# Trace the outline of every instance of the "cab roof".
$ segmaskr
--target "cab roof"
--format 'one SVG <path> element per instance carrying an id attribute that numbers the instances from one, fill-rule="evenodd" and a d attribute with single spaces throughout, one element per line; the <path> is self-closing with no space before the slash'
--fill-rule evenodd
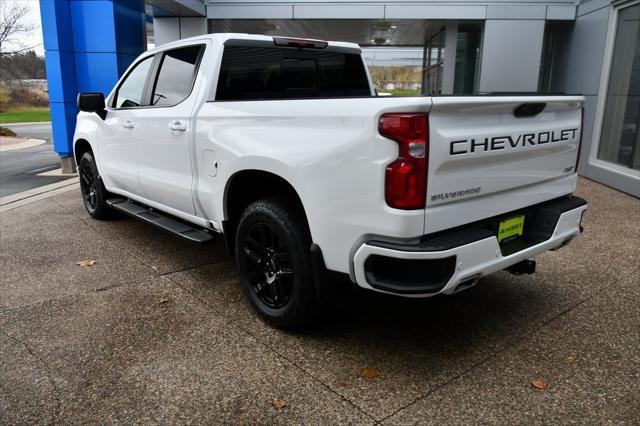
<path id="1" fill-rule="evenodd" d="M 224 45 L 231 41 L 246 42 L 250 45 L 254 41 L 258 46 L 267 43 L 275 45 L 274 40 L 291 40 L 299 43 L 303 47 L 304 42 L 311 44 L 316 43 L 316 45 L 325 44 L 327 49 L 332 50 L 336 48 L 339 50 L 348 50 L 354 53 L 360 53 L 361 49 L 359 45 L 355 43 L 334 41 L 325 41 L 312 39 L 283 36 L 277 36 L 253 34 L 241 33 L 215 33 L 211 34 L 206 34 L 178 40 L 161 45 L 149 50 L 147 53 L 153 53 L 159 51 L 165 50 L 172 47 L 182 46 L 191 41 L 211 40 L 214 45 Z"/>

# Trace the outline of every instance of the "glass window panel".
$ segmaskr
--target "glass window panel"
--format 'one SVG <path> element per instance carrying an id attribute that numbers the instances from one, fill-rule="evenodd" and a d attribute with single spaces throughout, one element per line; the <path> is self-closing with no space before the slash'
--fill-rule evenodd
<path id="1" fill-rule="evenodd" d="M 361 57 L 357 54 L 307 49 L 302 50 L 284 47 L 230 46 L 225 46 L 216 96 L 216 100 L 247 100 L 301 98 L 371 96 L 369 83 Z"/>
<path id="2" fill-rule="evenodd" d="M 458 27 L 454 82 L 454 94 L 471 94 L 477 91 L 477 84 L 479 72 L 479 62 L 482 28 L 480 24 L 465 24 Z"/>
<path id="3" fill-rule="evenodd" d="M 195 75 L 198 61 L 202 47 L 200 46 L 191 46 L 189 47 L 167 51 L 164 55 L 152 97 L 154 106 L 172 106 L 179 103 L 188 97 L 191 92 L 195 79 Z"/>
<path id="4" fill-rule="evenodd" d="M 152 57 L 148 57 L 136 65 L 134 69 L 129 74 L 122 83 L 118 89 L 114 104 L 115 108 L 137 107 L 143 105 L 144 90 L 146 81 L 152 61 Z"/>
<path id="5" fill-rule="evenodd" d="M 424 94 L 431 95 L 437 95 L 442 93 L 442 79 L 445 50 L 444 45 L 445 37 L 445 33 L 444 28 L 425 42 L 425 57 L 428 59 L 425 61 L 424 78 Z"/>
<path id="6" fill-rule="evenodd" d="M 640 171 L 640 21 L 640 4 L 623 9 L 619 12 L 604 115 L 598 155 L 599 159 L 634 169 Z"/>

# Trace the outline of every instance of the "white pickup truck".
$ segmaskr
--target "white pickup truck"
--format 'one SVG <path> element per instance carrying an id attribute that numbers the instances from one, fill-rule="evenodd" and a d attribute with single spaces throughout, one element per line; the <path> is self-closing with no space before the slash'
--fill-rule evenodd
<path id="1" fill-rule="evenodd" d="M 377 96 L 357 44 L 242 34 L 210 34 L 170 43 L 144 53 L 135 60 L 106 99 L 101 93 L 80 93 L 74 149 L 84 203 L 90 215 L 102 220 L 115 208 L 189 240 L 204 244 L 220 232 L 237 260 L 241 284 L 251 304 L 264 319 L 279 327 L 301 327 L 319 312 L 330 284 L 345 278 L 363 288 L 395 295 L 420 297 L 455 293 L 474 285 L 480 277 L 505 268 L 514 273 L 531 273 L 535 270 L 534 255 L 561 247 L 582 232 L 581 220 L 588 203 L 575 195 L 576 168 L 581 136 L 583 96 L 502 95 L 389 97 Z"/>

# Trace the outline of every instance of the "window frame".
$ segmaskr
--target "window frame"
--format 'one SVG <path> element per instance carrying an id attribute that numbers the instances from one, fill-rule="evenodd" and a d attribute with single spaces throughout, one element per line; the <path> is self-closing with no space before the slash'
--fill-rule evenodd
<path id="1" fill-rule="evenodd" d="M 150 59 L 151 60 L 151 64 L 144 82 L 142 94 L 142 100 L 145 104 L 149 98 L 147 98 L 148 86 L 150 81 L 150 77 L 153 75 L 155 62 L 156 62 L 156 54 L 152 54 L 139 59 L 129 70 L 120 81 L 116 87 L 107 104 L 112 110 L 126 110 L 146 108 L 148 107 L 145 105 L 126 107 L 117 107 L 116 104 L 121 87 L 137 67 L 143 62 Z"/>
<path id="2" fill-rule="evenodd" d="M 191 97 L 202 61 L 207 46 L 206 43 L 198 43 L 196 44 L 191 44 L 175 47 L 157 52 L 155 55 L 154 61 L 150 75 L 152 76 L 153 84 L 150 84 L 151 80 L 148 81 L 145 90 L 145 97 L 148 101 L 149 105 L 145 108 L 155 109 L 160 108 L 170 108 L 181 104 Z M 190 48 L 194 47 L 200 47 L 200 51 L 197 58 L 191 80 L 189 92 L 183 99 L 176 103 L 171 105 L 152 105 L 153 95 L 156 88 L 164 59 L 167 53 L 172 51 Z"/>
<path id="3" fill-rule="evenodd" d="M 590 136 L 589 152 L 586 156 L 586 164 L 581 166 L 587 170 L 586 176 L 596 175 L 598 172 L 598 181 L 605 181 L 613 187 L 635 195 L 634 191 L 629 188 L 637 188 L 636 184 L 640 179 L 640 171 L 597 158 L 602 138 L 602 130 L 610 77 L 618 23 L 619 11 L 640 4 L 639 0 L 634 0 L 629 2 L 611 6 L 609 12 L 606 39 L 597 97 L 593 119 L 593 124 Z M 587 142 L 583 136 L 583 143 Z"/>

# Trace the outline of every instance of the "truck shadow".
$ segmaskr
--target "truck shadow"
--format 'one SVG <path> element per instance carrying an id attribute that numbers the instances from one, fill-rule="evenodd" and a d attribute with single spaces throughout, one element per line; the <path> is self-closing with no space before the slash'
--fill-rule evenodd
<path id="1" fill-rule="evenodd" d="M 386 336 L 386 345 L 394 346 L 402 342 L 432 348 L 437 344 L 443 344 L 447 347 L 457 343 L 462 346 L 482 342 L 489 344 L 494 350 L 538 328 L 547 321 L 565 310 L 571 302 L 566 294 L 553 287 L 539 284 L 529 277 L 513 276 L 504 271 L 481 280 L 475 287 L 451 296 L 438 296 L 420 299 L 411 299 L 375 293 L 357 288 L 346 289 L 330 306 L 324 313 L 325 320 L 313 332 L 330 339 L 332 335 L 347 333 L 376 336 Z M 376 337 L 377 345 L 382 342 Z"/>
<path id="2" fill-rule="evenodd" d="M 131 218 L 119 216 L 111 228 L 118 233 L 112 237 L 129 246 L 132 240 L 143 243 L 136 245 L 137 254 L 151 264 L 159 265 L 157 272 L 171 276 L 216 311 L 235 321 L 240 321 L 252 330 L 271 337 L 275 333 L 288 344 L 294 341 L 301 345 L 314 344 L 318 341 L 331 342 L 347 352 L 354 350 L 391 355 L 409 351 L 419 358 L 421 354 L 429 353 L 433 356 L 459 356 L 479 350 L 496 351 L 531 333 L 578 301 L 576 293 L 563 283 L 554 283 L 554 277 L 549 275 L 515 276 L 502 271 L 481 279 L 476 286 L 454 295 L 412 299 L 372 292 L 348 283 L 334 283 L 335 290 L 314 326 L 298 332 L 276 332 L 268 325 L 259 320 L 246 300 L 237 277 L 234 259 L 226 254 L 222 238 L 207 246 L 196 246 L 183 242 L 168 234 L 159 233 L 150 226 L 138 224 Z"/>

